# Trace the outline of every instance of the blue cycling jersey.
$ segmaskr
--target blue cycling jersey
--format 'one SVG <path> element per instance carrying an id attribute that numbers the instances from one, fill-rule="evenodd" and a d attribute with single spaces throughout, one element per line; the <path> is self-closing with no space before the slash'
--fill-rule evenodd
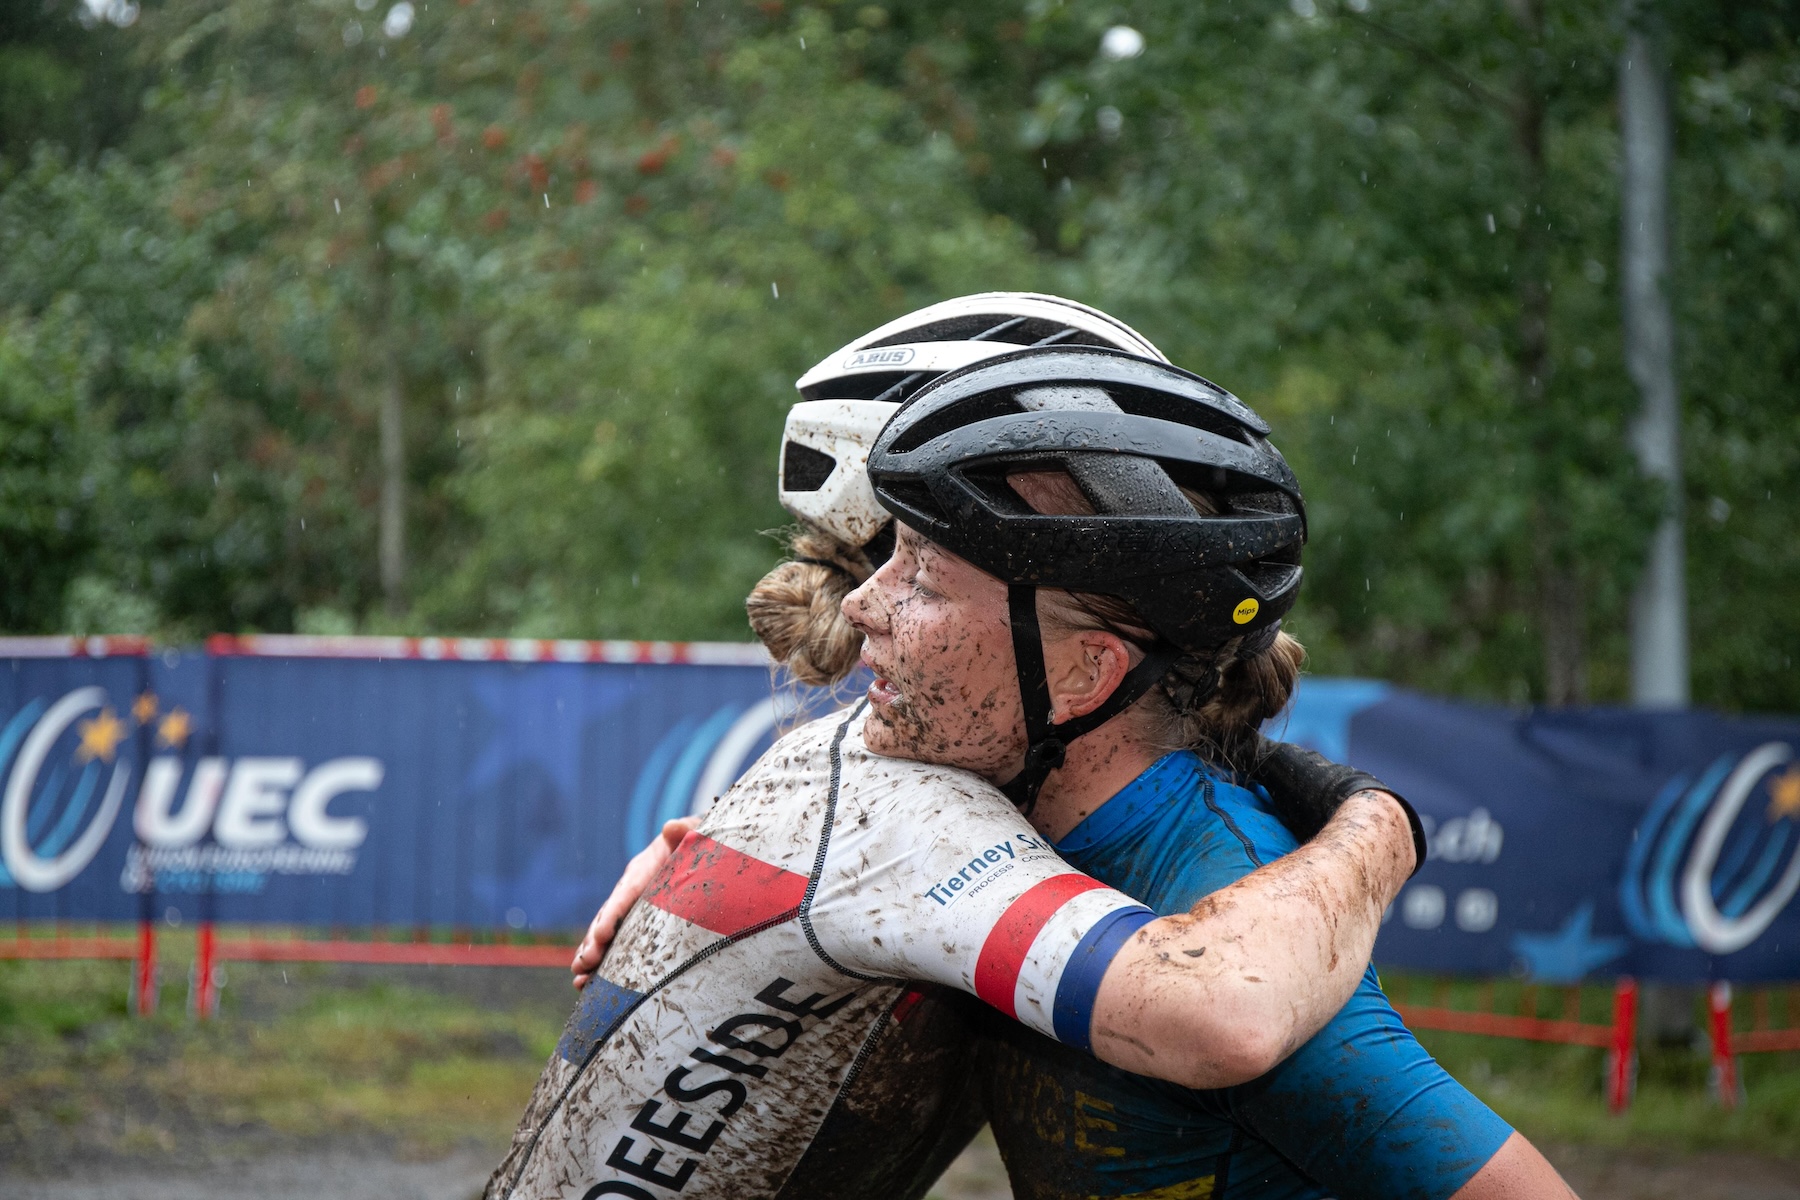
<path id="1" fill-rule="evenodd" d="M 1275 1070 L 1251 1083 L 1222 1090 L 1191 1090 L 1117 1070 L 1014 1025 L 995 1024 L 987 1043 L 986 1105 L 1019 1200 L 1063 1200 L 1074 1197 L 1137 1197 L 1141 1200 L 1228 1200 L 1334 1196 L 1346 1200 L 1444 1200 L 1470 1179 L 1506 1141 L 1512 1129 L 1443 1070 L 1409 1033 L 1382 994 L 1372 968 L 1346 1006 L 1323 1030 Z M 1184 751 L 1165 756 L 1074 830 L 1056 847 L 1070 864 L 1167 915 L 1187 911 L 1198 900 L 1297 847 L 1260 790 L 1246 790 L 1210 773 L 1197 755 Z"/>

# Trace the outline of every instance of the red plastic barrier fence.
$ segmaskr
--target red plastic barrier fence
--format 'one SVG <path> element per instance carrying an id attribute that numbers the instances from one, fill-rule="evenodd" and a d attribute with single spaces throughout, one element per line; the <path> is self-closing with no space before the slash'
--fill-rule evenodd
<path id="1" fill-rule="evenodd" d="M 1615 986 L 1613 1040 L 1608 1052 L 1605 1086 L 1609 1110 L 1615 1114 L 1623 1113 L 1630 1103 L 1635 1090 L 1637 1072 L 1636 1025 L 1638 998 L 1638 985 L 1632 978 L 1621 978 Z"/>
<path id="2" fill-rule="evenodd" d="M 154 924 L 146 920 L 139 923 L 137 953 L 134 961 L 132 1007 L 138 1016 L 150 1016 L 154 1011 L 157 997 L 156 976 L 156 941 Z"/>
<path id="3" fill-rule="evenodd" d="M 216 1016 L 221 963 L 232 961 L 249 962 L 567 968 L 578 934 L 562 931 L 535 942 L 477 943 L 464 931 L 457 931 L 449 942 L 430 942 L 424 929 L 411 932 L 411 940 L 354 940 L 338 937 L 324 939 L 217 930 L 211 922 L 197 926 L 194 959 L 189 978 L 189 1011 L 200 1019 Z M 77 936 L 58 923 L 46 929 L 20 924 L 12 938 L 0 938 L 0 960 L 124 960 L 133 962 L 129 1006 L 138 1016 L 153 1014 L 157 997 L 158 939 L 156 922 L 143 921 L 133 937 L 95 932 Z"/>
<path id="4" fill-rule="evenodd" d="M 210 922 L 198 926 L 190 980 L 189 1009 L 200 1020 L 216 1015 L 221 964 L 228 961 L 256 962 L 567 968 L 575 934 L 555 934 L 534 943 L 476 943 L 466 931 L 457 931 L 449 942 L 430 941 L 425 930 L 413 930 L 409 940 L 357 940 L 216 930 Z M 1401 1017 L 1412 1028 L 1594 1047 L 1606 1050 L 1605 1089 L 1609 1109 L 1618 1114 L 1630 1106 L 1637 1074 L 1636 1032 L 1639 984 L 1628 976 L 1617 980 L 1609 1025 L 1580 1020 L 1580 986 L 1562 987 L 1563 1014 L 1555 1019 L 1538 1016 L 1540 989 L 1530 984 L 1522 989 L 1518 1013 L 1497 1011 L 1494 980 L 1479 985 L 1475 1008 L 1450 1007 L 1448 980 L 1438 980 L 1435 1004 L 1394 1003 Z M 1736 1057 L 1746 1053 L 1800 1051 L 1800 988 L 1788 988 L 1783 1008 L 1787 1024 L 1775 1025 L 1772 1011 L 1775 988 L 1752 991 L 1749 1028 L 1734 1029 L 1734 989 L 1721 980 L 1708 991 L 1713 1093 L 1724 1108 L 1736 1108 L 1744 1094 Z M 155 1011 L 158 944 L 156 923 L 144 921 L 132 937 L 98 932 L 76 937 L 60 924 L 48 928 L 20 925 L 12 938 L 0 938 L 0 960 L 127 960 L 133 963 L 130 1008 L 143 1017 Z"/>
<path id="5" fill-rule="evenodd" d="M 1489 980 L 1478 989 L 1477 1006 L 1474 1010 L 1448 1007 L 1448 981 L 1440 981 L 1438 1003 L 1430 1006 L 1395 1002 L 1395 1008 L 1410 1028 L 1475 1034 L 1558 1044 L 1590 1046 L 1607 1050 L 1606 1087 L 1608 1108 L 1616 1113 L 1626 1110 L 1635 1087 L 1636 1069 L 1635 1043 L 1638 985 L 1632 978 L 1621 978 L 1615 987 L 1612 1023 L 1606 1025 L 1580 1021 L 1580 986 L 1569 986 L 1563 990 L 1563 1015 L 1560 1019 L 1537 1017 L 1539 988 L 1529 985 L 1522 991 L 1519 1014 L 1495 1011 L 1495 985 Z"/>

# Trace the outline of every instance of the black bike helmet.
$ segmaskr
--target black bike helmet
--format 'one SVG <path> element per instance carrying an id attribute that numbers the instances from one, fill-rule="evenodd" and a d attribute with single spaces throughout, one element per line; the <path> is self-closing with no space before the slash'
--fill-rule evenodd
<path id="1" fill-rule="evenodd" d="M 1268 426 L 1239 399 L 1206 380 L 1165 363 L 1094 347 L 1050 347 L 1013 352 L 939 377 L 912 396 L 883 429 L 870 453 L 867 471 L 881 505 L 924 536 L 1009 584 L 1009 607 L 1029 744 L 1025 769 L 1005 789 L 1028 810 L 1049 771 L 1061 765 L 1066 744 L 1117 715 L 1162 679 L 1182 655 L 1211 652 L 1234 638 L 1254 634 L 1253 652 L 1268 646 L 1298 595 L 1306 527 L 1301 489 L 1280 453 L 1266 440 Z M 1105 594 L 1127 601 L 1157 637 L 1145 657 L 1098 710 L 1052 726 L 1034 596 L 1039 586 Z M 1037 513 L 1009 487 L 1007 474 L 1028 470 L 1064 470 L 1096 511 L 1072 515 Z M 1200 514 L 1182 492 L 1184 486 L 1205 493 L 1221 508 L 1217 515 Z"/>

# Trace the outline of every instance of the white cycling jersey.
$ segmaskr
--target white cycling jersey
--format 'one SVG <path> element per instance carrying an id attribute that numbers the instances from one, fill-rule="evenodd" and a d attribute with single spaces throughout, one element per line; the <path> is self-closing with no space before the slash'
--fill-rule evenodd
<path id="1" fill-rule="evenodd" d="M 862 706 L 806 725 L 778 741 L 716 805 L 682 844 L 621 927 L 599 975 L 588 984 L 488 1190 L 489 1198 L 744 1200 L 777 1194 L 880 1039 L 914 980 L 965 990 L 1041 1032 L 1087 1050 L 1094 994 L 1118 947 L 1154 916 L 1150 909 L 1065 865 L 991 784 L 958 769 L 875 756 L 862 744 Z"/>

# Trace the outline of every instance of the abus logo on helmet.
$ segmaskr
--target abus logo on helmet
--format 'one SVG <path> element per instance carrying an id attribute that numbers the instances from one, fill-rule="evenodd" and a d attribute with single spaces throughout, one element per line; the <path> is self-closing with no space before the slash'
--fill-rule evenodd
<path id="1" fill-rule="evenodd" d="M 861 351 L 846 358 L 843 363 L 842 370 L 890 369 L 904 367 L 912 361 L 916 353 L 915 349 L 910 347 L 896 347 Z"/>
<path id="2" fill-rule="evenodd" d="M 1766 931 L 1800 888 L 1800 765 L 1787 742 L 1768 742 L 1743 755 L 1722 755 L 1701 772 L 1678 775 L 1660 793 L 1636 833 L 1621 884 L 1621 907 L 1629 926 L 1639 937 L 1724 955 L 1746 948 Z"/>
<path id="3" fill-rule="evenodd" d="M 190 772 L 179 753 L 191 734 L 191 720 L 181 708 L 163 709 L 157 697 L 146 692 L 124 710 L 116 710 L 102 687 L 76 688 L 52 704 L 33 700 L 0 727 L 0 881 L 34 892 L 52 892 L 76 878 L 96 858 L 117 823 L 134 776 L 133 743 L 148 740 L 152 750 L 137 795 L 132 824 L 139 840 L 128 853 L 120 885 L 129 891 L 259 891 L 268 874 L 348 874 L 368 833 L 365 820 L 330 812 L 331 802 L 347 793 L 375 791 L 385 774 L 381 761 L 366 757 L 334 758 L 307 771 L 301 759 L 289 757 L 200 758 Z"/>

